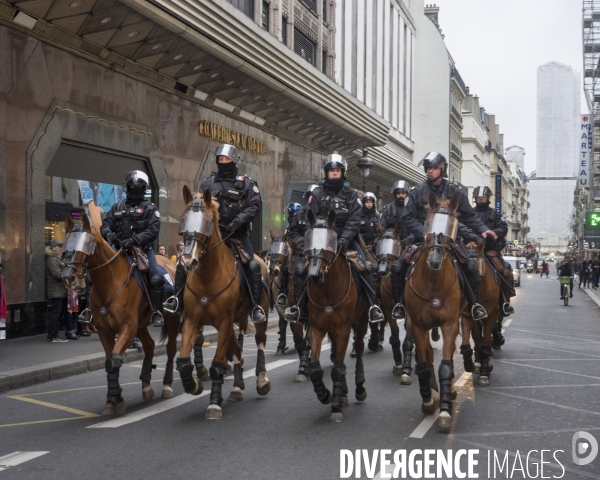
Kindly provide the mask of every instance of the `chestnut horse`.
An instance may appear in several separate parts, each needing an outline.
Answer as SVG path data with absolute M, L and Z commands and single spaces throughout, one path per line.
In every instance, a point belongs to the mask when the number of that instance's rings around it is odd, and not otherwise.
M 337 237 L 334 230 L 335 214 L 332 210 L 326 219 L 317 219 L 312 210 L 308 210 L 307 218 L 315 236 L 315 231 L 326 232 L 327 236 L 336 242 L 331 242 L 330 249 L 310 249 L 310 244 L 306 244 L 308 264 L 308 284 L 304 293 L 308 296 L 308 333 L 310 341 L 311 353 L 308 372 L 318 398 L 324 404 L 331 404 L 330 421 L 335 422 L 343 421 L 342 406 L 347 404 L 346 368 L 344 360 L 353 324 L 356 335 L 355 345 L 356 359 L 355 382 L 356 387 L 355 396 L 358 401 L 366 400 L 367 392 L 363 385 L 365 381 L 363 364 L 364 340 L 368 324 L 368 302 L 359 292 L 350 264 L 338 251 L 332 251 L 337 246 Z M 323 372 L 320 362 L 321 345 L 325 334 L 328 334 L 332 344 L 331 358 L 334 363 L 331 374 L 333 382 L 333 395 L 326 387 L 323 381 Z
M 425 242 L 420 247 L 420 253 L 407 280 L 404 292 L 405 306 L 410 322 L 410 328 L 416 347 L 417 362 L 416 371 L 419 381 L 423 414 L 432 415 L 440 402 L 440 415 L 437 421 L 439 427 L 450 428 L 452 421 L 452 400 L 456 398 L 456 391 L 453 386 L 453 356 L 456 338 L 459 332 L 459 318 L 466 305 L 466 300 L 460 287 L 457 267 L 449 253 L 453 239 L 442 232 L 424 232 Z M 456 194 L 449 200 L 444 200 L 439 203 L 435 195 L 431 193 L 428 204 L 429 214 L 443 220 L 447 216 L 455 221 L 458 198 Z M 429 331 L 435 327 L 441 327 L 443 339 L 443 358 L 439 368 L 440 388 L 439 395 L 433 365 L 434 358 L 432 345 L 429 340 Z
M 243 401 L 244 382 L 242 372 L 243 358 L 240 344 L 247 327 L 251 301 L 249 294 L 241 294 L 242 275 L 234 256 L 223 241 L 218 227 L 219 215 L 218 211 L 219 205 L 212 197 L 209 188 L 202 194 L 193 195 L 187 185 L 183 187 L 183 197 L 187 206 L 181 222 L 187 226 L 183 233 L 184 249 L 181 262 L 189 273 L 184 290 L 184 317 L 181 348 L 177 363 L 185 392 L 198 396 L 203 390 L 202 382 L 193 375 L 194 368 L 190 356 L 198 333 L 204 325 L 213 325 L 218 332 L 216 352 L 209 370 L 212 386 L 209 405 L 206 412 L 206 420 L 222 419 L 222 387 L 226 370 L 226 358 L 228 351 L 233 355 L 234 386 L 228 401 Z M 260 303 L 267 315 L 267 319 L 255 325 L 256 329 L 255 339 L 258 347 L 256 370 L 258 395 L 267 395 L 271 387 L 266 371 L 265 360 L 266 332 L 268 323 L 269 295 L 263 291 Z M 268 278 L 267 267 L 256 254 L 255 258 L 261 265 L 263 279 Z M 237 340 L 234 334 L 234 323 L 239 326 L 240 334 Z
M 484 265 L 484 274 L 481 280 L 480 293 L 480 303 L 485 309 L 488 314 L 487 318 L 477 323 L 472 320 L 470 311 L 466 309 L 462 314 L 462 344 L 460 348 L 464 363 L 465 371 L 479 373 L 479 385 L 486 386 L 490 384 L 489 375 L 493 368 L 491 346 L 491 337 L 495 323 L 502 319 L 501 302 L 501 280 L 498 273 L 486 257 L 484 252 L 485 242 L 476 247 L 477 256 Z M 477 363 L 473 364 L 472 356 L 473 352 L 470 345 L 470 335 L 475 343 L 475 357 Z
M 286 292 L 288 300 L 287 306 L 294 305 L 294 298 L 292 286 L 294 284 L 292 275 L 294 271 L 294 256 L 288 243 L 287 234 L 276 238 L 270 231 L 272 242 L 282 242 L 286 245 L 289 252 L 287 256 L 280 254 L 275 254 L 271 251 L 268 265 L 269 271 L 271 294 L 271 298 L 277 299 L 281 292 L 280 283 L 282 265 L 287 264 L 290 274 L 287 292 Z M 308 381 L 308 376 L 307 372 L 310 350 L 307 339 L 305 339 L 302 325 L 298 323 L 290 323 L 289 325 L 293 334 L 294 344 L 300 360 L 298 371 L 295 378 L 295 382 L 300 383 L 304 383 Z M 280 320 L 280 325 L 282 321 L 288 322 L 284 318 L 284 312 L 286 307 L 275 304 L 275 308 Z
M 93 286 L 90 297 L 90 305 L 97 331 L 107 358 L 105 366 L 107 372 L 108 394 L 102 415 L 122 415 L 126 409 L 126 403 L 121 394 L 122 390 L 119 384 L 119 373 L 124 353 L 135 335 L 143 344 L 144 357 L 141 375 L 143 400 L 147 402 L 153 398 L 154 392 L 150 384 L 155 342 L 148 332 L 152 310 L 146 296 L 132 277 L 133 268 L 121 251 L 115 252 L 102 237 L 96 227 L 92 228 L 86 214 L 82 218 L 82 224 L 76 224 L 71 216 L 66 215 L 66 227 L 73 232 L 68 236 L 79 236 L 89 248 L 86 252 L 80 250 L 66 251 L 64 255 L 65 267 L 63 278 L 67 290 L 77 288 L 87 272 L 91 275 Z M 161 341 L 167 338 L 167 361 L 163 383 L 162 398 L 173 398 L 173 360 L 176 353 L 179 318 L 176 314 L 166 314 L 161 334 Z M 167 258 L 156 255 L 157 262 L 167 269 L 171 276 L 175 278 L 175 267 Z M 66 239 L 65 248 L 69 243 L 69 238 Z

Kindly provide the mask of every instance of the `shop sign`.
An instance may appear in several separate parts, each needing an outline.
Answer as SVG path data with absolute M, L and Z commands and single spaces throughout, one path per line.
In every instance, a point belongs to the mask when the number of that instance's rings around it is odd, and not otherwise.
M 213 140 L 233 145 L 237 148 L 261 155 L 265 155 L 266 151 L 266 144 L 263 142 L 254 138 L 238 133 L 226 128 L 206 121 L 200 121 L 198 131 L 200 136 L 203 136 Z
M 581 120 L 580 136 L 579 140 L 580 146 L 580 153 L 578 173 L 578 187 L 585 188 L 590 188 L 591 183 L 589 179 L 590 171 L 589 165 L 591 161 L 592 141 L 592 127 L 589 115 L 582 115 Z

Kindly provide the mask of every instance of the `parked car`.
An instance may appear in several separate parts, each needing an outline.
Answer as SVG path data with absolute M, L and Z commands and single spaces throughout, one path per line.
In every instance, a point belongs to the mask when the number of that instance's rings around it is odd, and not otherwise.
M 521 284 L 521 263 L 522 257 L 506 256 L 502 258 L 511 265 L 513 272 L 513 285 L 518 288 Z

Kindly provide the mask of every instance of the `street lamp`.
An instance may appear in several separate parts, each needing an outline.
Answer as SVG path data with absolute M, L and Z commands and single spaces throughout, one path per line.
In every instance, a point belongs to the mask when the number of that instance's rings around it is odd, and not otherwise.
M 363 157 L 358 160 L 357 165 L 360 170 L 361 170 L 361 174 L 363 178 L 363 193 L 366 192 L 366 179 L 369 175 L 373 164 L 372 160 L 368 156 L 368 149 L 363 147 Z

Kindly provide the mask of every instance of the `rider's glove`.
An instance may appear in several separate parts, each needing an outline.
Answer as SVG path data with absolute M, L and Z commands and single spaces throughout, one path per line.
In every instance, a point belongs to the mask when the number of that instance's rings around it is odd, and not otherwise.
M 338 240 L 338 249 L 345 249 L 347 246 L 349 242 L 348 238 L 342 237 Z
M 240 223 L 236 220 L 234 220 L 234 221 L 230 223 L 226 230 L 226 235 L 230 235 L 234 233 L 241 227 Z
M 115 234 L 116 233 L 111 232 L 106 235 L 106 240 L 110 243 L 116 246 L 119 246 L 119 241 Z
M 136 243 L 134 239 L 132 238 L 128 238 L 126 239 L 125 239 L 120 242 L 121 248 L 125 249 L 133 247 Z

